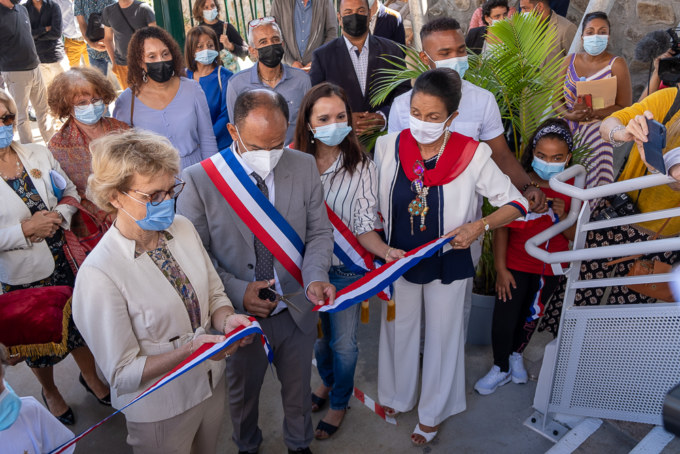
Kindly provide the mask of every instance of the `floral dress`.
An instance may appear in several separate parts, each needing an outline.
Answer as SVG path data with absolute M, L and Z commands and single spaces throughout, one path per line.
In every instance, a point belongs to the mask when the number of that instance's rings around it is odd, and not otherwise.
M 2 291 L 6 293 L 16 290 L 48 286 L 67 286 L 74 287 L 75 277 L 65 256 L 63 249 L 65 239 L 63 231 L 60 227 L 52 238 L 44 238 L 54 258 L 55 264 L 54 272 L 48 277 L 28 284 L 12 285 L 1 283 Z M 21 177 L 5 180 L 8 184 L 24 202 L 29 209 L 32 215 L 47 208 L 24 167 Z M 67 356 L 68 352 L 61 356 L 49 356 L 33 357 L 26 360 L 27 364 L 33 368 L 53 366 Z M 67 346 L 69 352 L 78 347 L 85 346 L 85 342 L 73 323 L 73 317 L 69 317 L 69 324 Z

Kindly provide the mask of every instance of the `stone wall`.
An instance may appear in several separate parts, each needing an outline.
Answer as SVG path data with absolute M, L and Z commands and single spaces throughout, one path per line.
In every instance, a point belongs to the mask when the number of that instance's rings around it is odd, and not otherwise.
M 630 68 L 635 100 L 645 87 L 650 65 L 634 60 L 635 47 L 639 40 L 648 33 L 655 30 L 663 30 L 676 25 L 680 20 L 680 0 L 617 0 L 609 15 L 612 26 L 610 42 L 610 51 L 625 58 Z M 484 0 L 431 0 L 431 5 L 428 9 L 428 19 L 444 16 L 449 16 L 457 19 L 466 32 L 470 19 L 475 9 L 482 4 Z M 571 0 L 568 17 L 573 22 L 578 25 L 589 2 L 588 0 Z M 519 0 L 510 0 L 509 4 L 518 8 Z

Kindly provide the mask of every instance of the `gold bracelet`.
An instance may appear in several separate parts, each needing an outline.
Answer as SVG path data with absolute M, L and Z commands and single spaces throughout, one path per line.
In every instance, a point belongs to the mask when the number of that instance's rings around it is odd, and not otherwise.
M 395 249 L 391 247 L 389 247 L 385 255 L 385 262 L 388 262 L 389 253 L 393 250 Z

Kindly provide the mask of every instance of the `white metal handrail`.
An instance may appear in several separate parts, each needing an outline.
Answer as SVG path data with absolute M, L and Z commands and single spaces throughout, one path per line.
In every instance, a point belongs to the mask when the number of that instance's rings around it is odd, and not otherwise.
M 634 255 L 643 255 L 680 249 L 680 238 L 668 238 L 641 242 L 551 253 L 538 247 L 558 234 L 563 232 L 577 222 L 582 202 L 611 195 L 643 189 L 670 183 L 676 181 L 669 177 L 661 174 L 650 175 L 587 189 L 583 188 L 586 174 L 585 168 L 580 165 L 574 165 L 550 180 L 550 185 L 553 190 L 572 197 L 572 203 L 567 217 L 526 242 L 525 249 L 530 255 L 546 263 L 559 263 Z M 680 207 L 647 213 L 615 218 L 603 221 L 589 221 L 588 216 L 581 216 L 580 231 L 608 228 L 616 226 L 680 216 Z M 574 186 L 565 182 L 575 177 Z M 589 211 L 586 205 L 583 210 Z

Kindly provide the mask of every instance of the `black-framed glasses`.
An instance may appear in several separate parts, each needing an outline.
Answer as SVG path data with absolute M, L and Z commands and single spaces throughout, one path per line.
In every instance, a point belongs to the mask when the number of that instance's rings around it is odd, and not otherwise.
M 91 104 L 95 105 L 99 105 L 103 104 L 103 99 L 101 98 L 93 98 L 89 100 L 83 100 L 73 105 L 76 107 L 85 107 Z
M 141 195 L 145 197 L 152 206 L 156 206 L 165 201 L 168 196 L 172 199 L 176 199 L 182 191 L 185 185 L 184 181 L 177 177 L 174 178 L 177 182 L 171 189 L 167 191 L 163 190 L 148 194 L 138 190 L 130 189 L 130 191 L 134 192 Z
M 0 122 L 5 126 L 7 126 L 12 125 L 16 117 L 16 114 L 10 113 L 6 113 L 6 114 L 1 117 L 0 118 Z

